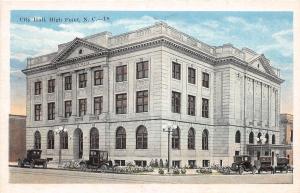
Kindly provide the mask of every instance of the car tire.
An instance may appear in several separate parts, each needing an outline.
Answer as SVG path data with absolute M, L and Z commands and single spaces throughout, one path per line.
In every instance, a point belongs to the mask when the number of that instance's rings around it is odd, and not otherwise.
M 100 169 L 103 170 L 108 170 L 108 165 L 104 164 L 100 166 Z
M 241 166 L 239 169 L 239 173 L 241 176 L 244 171 L 244 168 Z

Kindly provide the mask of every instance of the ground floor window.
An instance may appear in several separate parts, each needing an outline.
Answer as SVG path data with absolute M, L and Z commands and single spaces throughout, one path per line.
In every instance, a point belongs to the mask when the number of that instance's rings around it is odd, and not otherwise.
M 115 160 L 115 165 L 121 166 L 125 166 L 125 160 Z
M 172 163 L 173 168 L 174 167 L 178 167 L 179 169 L 180 165 L 180 161 L 178 160 L 173 160 Z
M 196 160 L 188 160 L 189 169 L 190 168 L 195 168 L 196 166 Z
M 210 161 L 208 160 L 203 160 L 202 165 L 204 167 L 209 167 L 210 163 Z
M 265 151 L 265 156 L 269 156 L 269 151 Z
M 147 165 L 147 161 L 143 160 L 135 160 L 135 164 L 136 166 L 140 166 L 145 167 Z
M 239 151 L 235 151 L 235 154 L 236 156 L 239 155 Z

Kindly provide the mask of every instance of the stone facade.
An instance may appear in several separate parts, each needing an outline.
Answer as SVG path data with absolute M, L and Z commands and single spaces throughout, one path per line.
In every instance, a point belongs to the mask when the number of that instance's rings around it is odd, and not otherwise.
M 112 37 L 109 32 L 104 32 L 81 39 L 77 38 L 70 42 L 59 45 L 57 52 L 42 56 L 28 59 L 27 68 L 23 71 L 27 76 L 27 116 L 26 149 L 33 148 L 34 144 L 34 133 L 40 130 L 43 156 L 58 159 L 59 137 L 55 135 L 55 149 L 47 149 L 47 132 L 61 126 L 67 128 L 69 141 L 68 149 L 62 149 L 62 159 L 78 159 L 78 137 L 74 131 L 77 127 L 82 131 L 83 147 L 83 158 L 88 158 L 90 146 L 90 129 L 96 127 L 99 132 L 99 149 L 108 151 L 111 159 L 128 161 L 144 160 L 148 163 L 152 160 L 167 160 L 167 133 L 163 132 L 163 125 L 171 124 L 179 126 L 180 136 L 180 148 L 171 150 L 171 160 L 180 161 L 181 166 L 187 165 L 189 160 L 194 160 L 198 166 L 202 166 L 203 160 L 209 160 L 210 164 L 230 164 L 237 150 L 240 154 L 247 154 L 246 145 L 249 141 L 249 134 L 252 130 L 256 137 L 259 132 L 263 134 L 275 135 L 277 144 L 279 140 L 279 128 L 280 86 L 283 80 L 279 76 L 279 70 L 272 67 L 269 60 L 247 48 L 240 50 L 229 44 L 217 47 L 210 46 L 161 22 L 152 26 Z M 148 90 L 148 112 L 136 113 L 137 91 Z M 136 149 L 136 136 L 137 128 L 142 125 L 147 128 L 147 137 L 148 145 L 147 149 Z M 123 114 L 116 114 L 116 94 L 127 93 L 127 112 Z M 126 149 L 116 149 L 116 129 L 121 126 L 126 129 Z M 148 78 L 136 79 L 136 64 L 142 61 L 148 61 Z M 172 113 L 172 91 L 180 92 L 180 113 Z M 116 82 L 116 66 L 127 66 L 126 81 Z M 94 116 L 94 108 L 93 99 L 97 96 L 103 96 L 102 114 Z M 188 115 L 188 94 L 196 97 L 195 116 Z M 188 132 L 191 127 L 195 130 L 195 149 L 188 149 Z M 103 85 L 94 86 L 94 70 L 103 70 Z M 67 99 L 72 101 L 72 116 L 64 119 L 64 103 Z M 50 101 L 55 103 L 55 120 L 48 120 L 47 105 Z M 79 108 L 78 99 L 87 99 L 86 115 L 79 117 Z M 180 64 L 180 80 L 172 78 L 172 66 L 173 62 Z M 87 73 L 87 85 L 84 89 L 78 87 L 79 73 Z M 41 104 L 41 121 L 34 121 L 34 104 Z M 202 98 L 208 99 L 208 118 L 202 117 Z M 208 150 L 202 150 L 202 137 L 204 129 L 208 131 Z M 72 90 L 64 90 L 64 76 L 72 76 Z M 195 85 L 188 82 L 188 68 L 195 68 Z M 55 93 L 48 93 L 47 81 L 55 78 Z M 42 90 L 40 95 L 34 95 L 34 84 L 38 81 L 42 82 Z M 209 88 L 203 86 L 203 72 L 209 75 Z M 238 130 L 241 135 L 240 143 L 235 143 L 235 135 Z
M 283 144 L 289 145 L 290 143 L 292 146 L 293 142 L 293 115 L 289 114 L 280 114 L 280 143 Z M 288 149 L 283 152 L 283 155 L 289 158 L 289 162 L 292 166 L 293 164 L 293 149 Z

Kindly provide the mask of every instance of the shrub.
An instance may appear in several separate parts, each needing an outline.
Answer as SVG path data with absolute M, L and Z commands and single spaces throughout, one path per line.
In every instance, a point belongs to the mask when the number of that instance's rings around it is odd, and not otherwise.
M 164 169 L 160 168 L 159 167 L 158 173 L 162 175 L 164 174 Z
M 173 170 L 173 174 L 177 175 L 181 173 L 180 172 L 178 168 L 174 168 Z
M 181 174 L 186 174 L 186 169 L 184 168 L 181 169 Z

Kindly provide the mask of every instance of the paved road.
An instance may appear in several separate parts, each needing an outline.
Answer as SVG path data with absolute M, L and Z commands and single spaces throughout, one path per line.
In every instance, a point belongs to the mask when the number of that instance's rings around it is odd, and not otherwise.
M 292 173 L 285 174 L 277 174 L 273 175 L 269 174 L 251 175 L 253 174 L 237 175 L 205 175 L 183 176 L 170 176 L 148 175 L 137 175 L 117 174 L 97 173 L 74 171 L 61 170 L 47 169 L 35 169 L 25 168 L 9 167 L 10 175 L 10 182 L 13 183 L 58 183 L 106 183 L 104 184 L 113 183 L 136 183 L 141 184 L 148 183 L 170 183 L 193 184 L 255 184 L 259 183 L 268 184 L 272 184 L 276 183 L 281 184 L 293 183 L 293 177 Z

